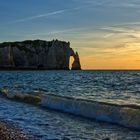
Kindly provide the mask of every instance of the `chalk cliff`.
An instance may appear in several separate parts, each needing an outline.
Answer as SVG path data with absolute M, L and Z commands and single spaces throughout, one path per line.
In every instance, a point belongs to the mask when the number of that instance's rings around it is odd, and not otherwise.
M 69 70 L 69 63 L 70 57 L 71 55 L 74 59 L 74 61 L 72 65 L 72 70 L 80 70 L 81 68 L 79 56 L 77 52 L 75 53 L 73 49 L 71 48 L 70 47 L 70 43 L 68 42 L 61 41 L 55 40 L 51 41 L 35 40 L 25 40 L 27 41 L 19 42 L 8 42 L 0 43 L 0 68 L 22 69 L 53 69 L 57 70 L 58 69 Z

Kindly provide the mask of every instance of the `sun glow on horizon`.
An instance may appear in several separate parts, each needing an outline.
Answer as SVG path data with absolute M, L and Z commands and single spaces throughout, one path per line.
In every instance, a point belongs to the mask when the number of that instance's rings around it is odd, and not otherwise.
M 80 55 L 81 61 L 82 69 L 140 69 L 140 43 L 136 42 L 128 42 L 124 44 L 117 47 L 106 47 L 103 49 L 102 47 L 102 49 L 94 47 L 92 49 L 91 47 L 86 49 L 85 48 L 81 50 L 79 49 L 78 51 L 82 54 Z M 85 55 L 84 51 L 91 52 L 87 55 Z
M 124 0 L 126 1 L 118 0 L 113 0 L 109 1 L 101 0 L 70 0 L 66 2 L 63 0 L 42 1 L 34 0 L 26 0 L 22 1 L 16 0 L 12 1 L 6 0 L 2 0 L 0 4 L 1 15 L 0 30 L 1 30 L 0 39 L 1 42 L 6 41 L 32 40 L 36 39 L 49 40 L 55 39 L 67 41 L 71 41 L 71 47 L 76 51 L 78 51 L 81 60 L 81 64 L 83 69 L 140 69 L 140 22 L 139 18 L 140 10 L 140 4 L 138 0 Z M 12 11 L 10 8 L 12 4 Z M 72 63 L 70 60 L 70 65 Z

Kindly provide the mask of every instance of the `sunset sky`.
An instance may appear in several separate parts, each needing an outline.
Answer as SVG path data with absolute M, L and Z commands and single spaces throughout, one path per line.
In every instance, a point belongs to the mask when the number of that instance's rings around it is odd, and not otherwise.
M 49 40 L 56 39 L 63 40 L 71 42 L 71 46 L 74 50 L 78 51 L 81 59 L 82 68 L 85 69 L 140 69 L 140 0 L 0 0 L 0 42 L 7 41 L 13 41 L 31 39 L 38 39 Z

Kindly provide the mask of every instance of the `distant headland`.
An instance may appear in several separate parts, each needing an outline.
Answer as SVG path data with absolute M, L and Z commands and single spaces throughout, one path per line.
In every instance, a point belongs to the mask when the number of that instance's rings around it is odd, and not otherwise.
M 61 41 L 57 40 L 48 41 L 40 40 L 24 40 L 26 41 L 18 42 L 6 42 L 0 43 L 0 69 L 4 69 L 11 70 L 19 69 L 24 70 L 29 69 L 34 70 L 38 69 L 53 70 L 69 70 L 70 57 L 72 56 L 74 59 L 73 64 L 72 62 L 71 70 L 81 70 L 81 66 L 79 56 L 77 52 L 73 52 L 75 51 L 70 47 L 70 42 Z

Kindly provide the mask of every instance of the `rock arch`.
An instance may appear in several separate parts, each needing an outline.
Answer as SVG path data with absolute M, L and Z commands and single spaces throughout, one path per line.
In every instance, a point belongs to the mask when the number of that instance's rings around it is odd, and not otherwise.
M 73 63 L 72 64 L 71 70 L 81 70 L 81 67 L 80 60 L 78 52 L 74 52 L 71 48 L 71 53 L 70 57 L 71 55 L 74 59 Z

